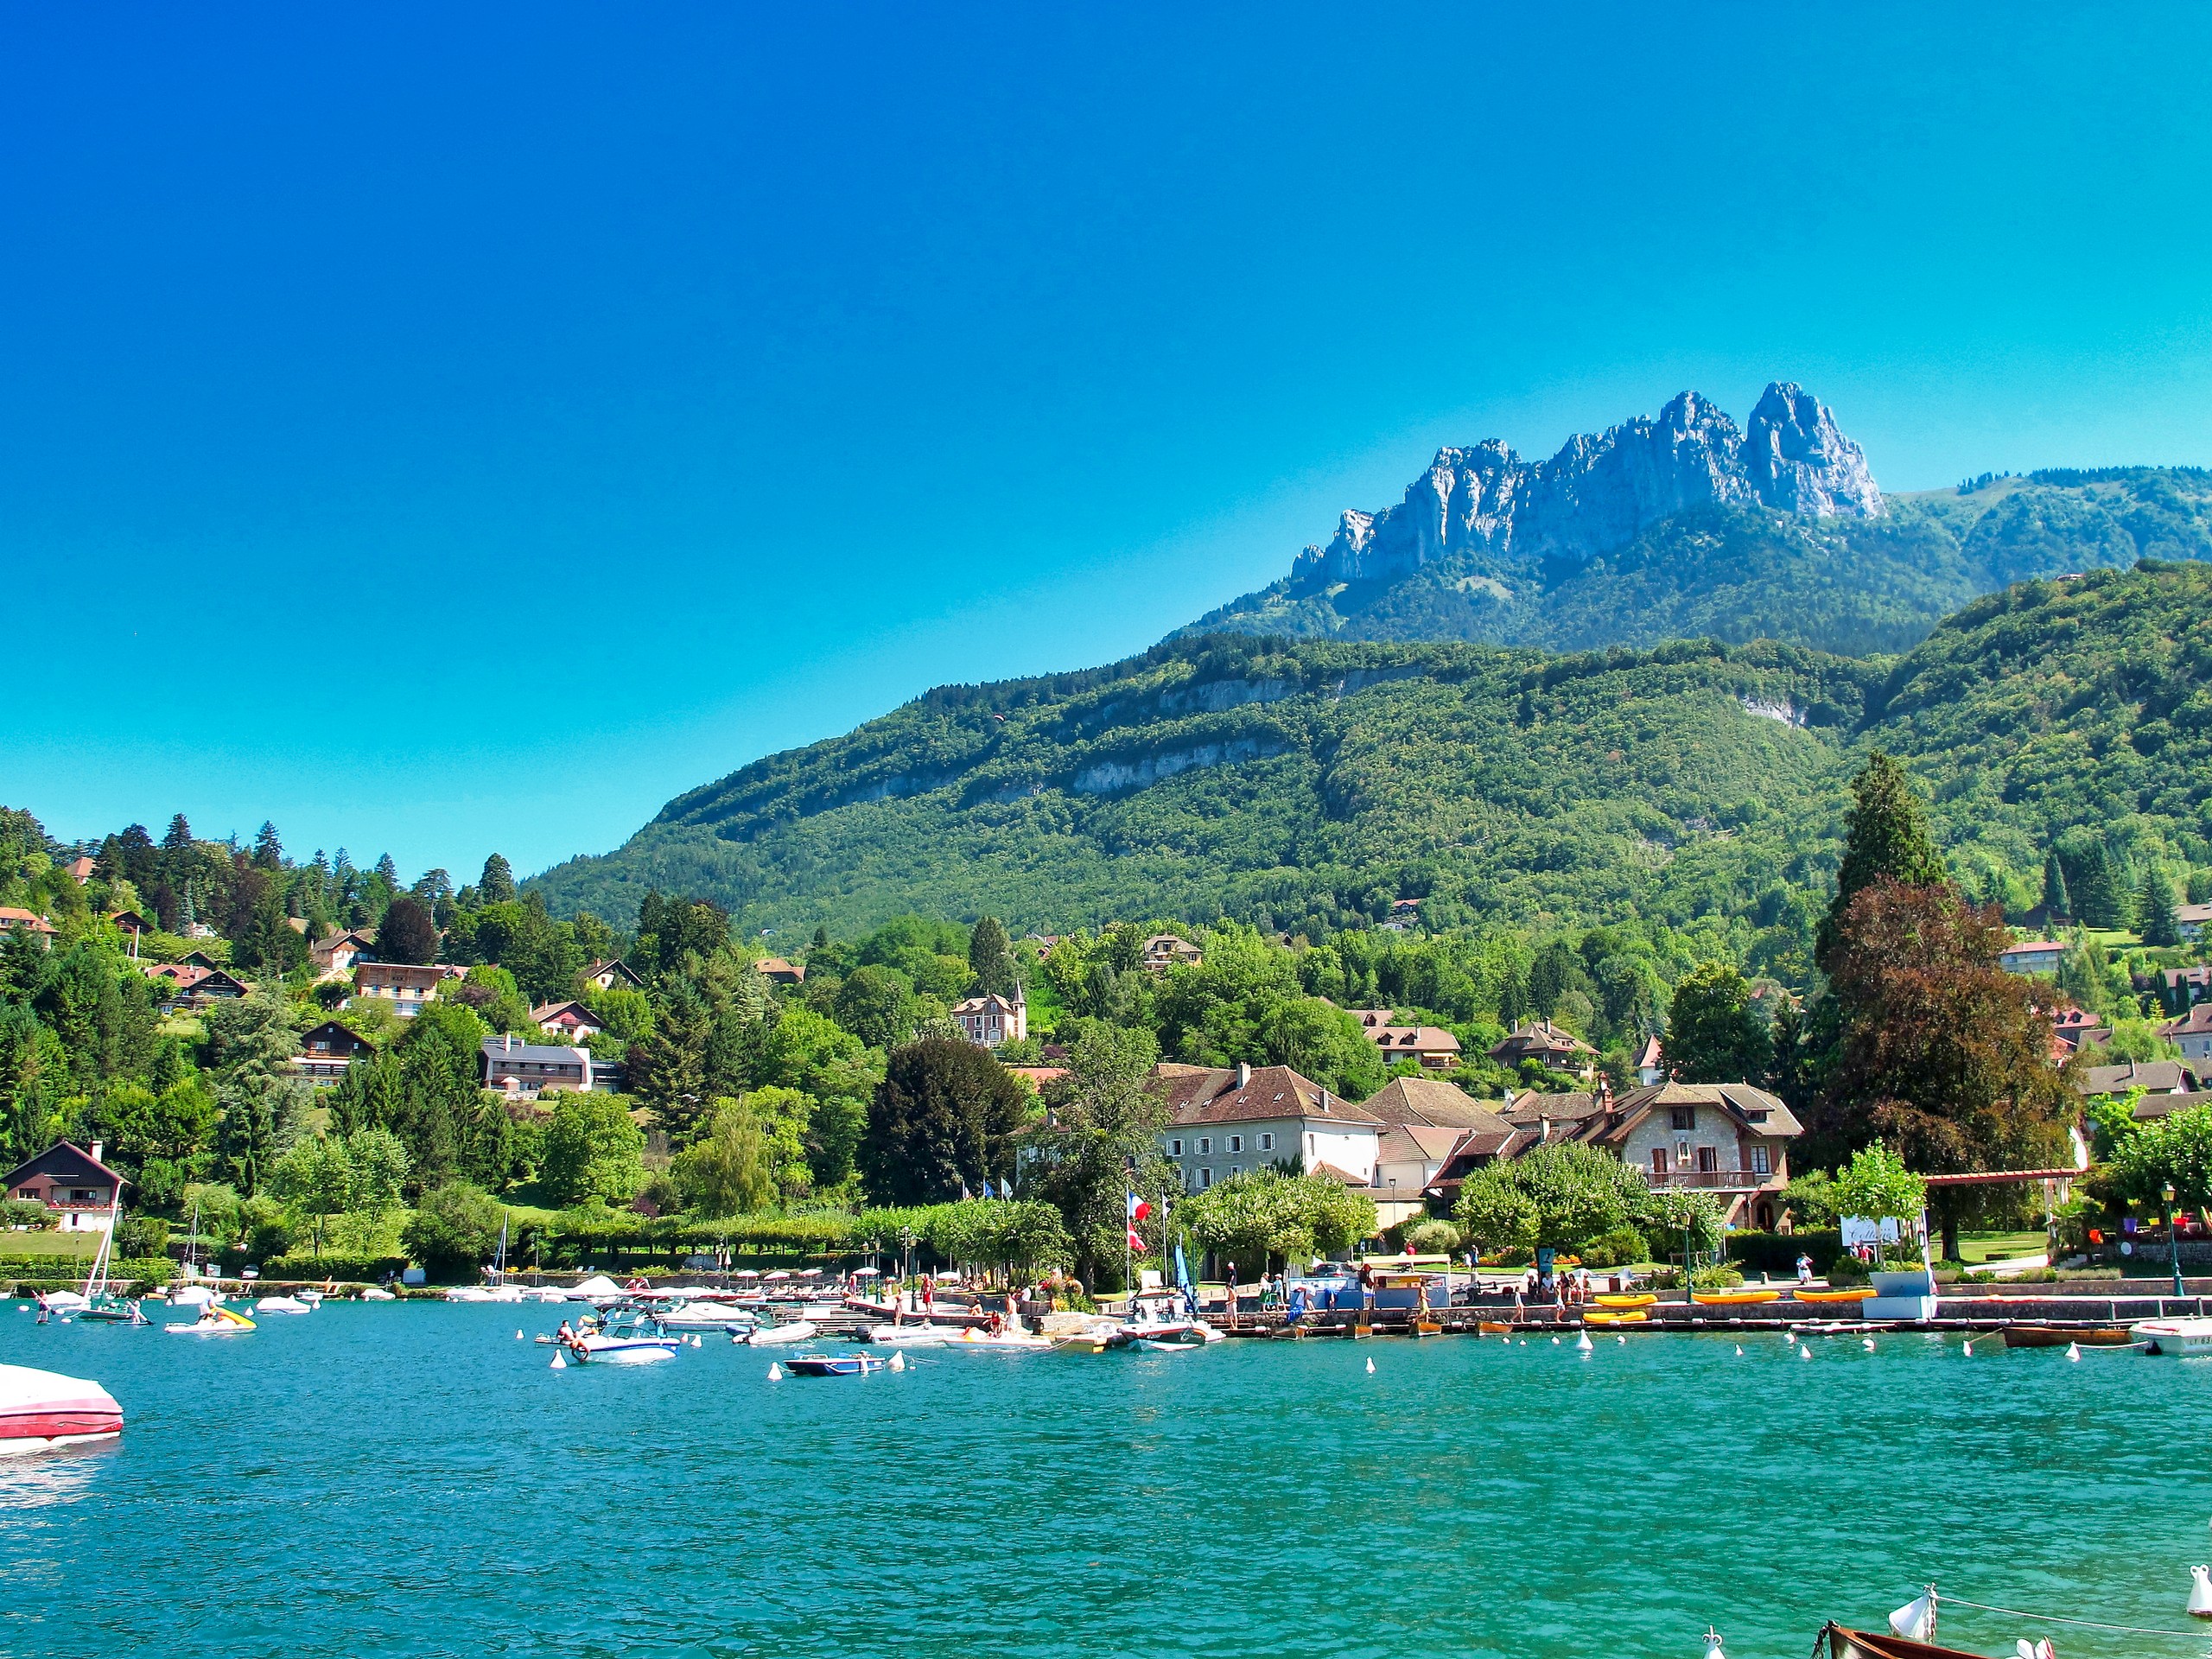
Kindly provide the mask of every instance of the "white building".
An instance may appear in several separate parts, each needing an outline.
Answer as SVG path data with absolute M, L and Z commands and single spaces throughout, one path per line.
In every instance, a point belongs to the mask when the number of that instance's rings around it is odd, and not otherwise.
M 1364 1190 L 1374 1183 L 1382 1123 L 1378 1118 L 1284 1066 L 1222 1068 L 1162 1064 L 1154 1072 L 1171 1107 L 1171 1122 L 1160 1137 L 1163 1152 L 1182 1173 L 1185 1191 L 1198 1192 L 1218 1181 L 1259 1168 L 1287 1163 L 1304 1173 L 1325 1173 Z

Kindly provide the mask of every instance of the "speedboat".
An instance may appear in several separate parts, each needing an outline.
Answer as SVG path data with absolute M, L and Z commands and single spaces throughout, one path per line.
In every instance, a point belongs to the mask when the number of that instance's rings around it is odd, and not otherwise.
M 887 1358 L 860 1353 L 852 1353 L 832 1356 L 815 1354 L 791 1357 L 782 1363 L 791 1375 L 817 1376 L 861 1376 L 903 1369 L 903 1363 L 897 1355 Z
M 885 1323 L 860 1326 L 854 1332 L 852 1339 L 868 1345 L 902 1347 L 932 1345 L 944 1342 L 951 1333 L 944 1328 L 925 1324 L 895 1325 Z
M 392 1301 L 397 1300 L 396 1294 L 380 1287 L 371 1286 L 360 1292 L 360 1300 L 366 1301 Z
M 674 1357 L 683 1340 L 662 1331 L 658 1321 L 645 1316 L 610 1320 L 575 1335 L 566 1345 L 579 1363 L 651 1363 Z
M 2149 1353 L 2185 1357 L 2212 1357 L 2212 1318 L 2170 1318 L 2136 1322 L 2130 1327 L 2135 1341 L 2147 1343 Z
M 807 1340 L 817 1335 L 817 1328 L 812 1321 L 804 1319 L 779 1318 L 757 1323 L 735 1336 L 735 1340 L 754 1346 L 787 1344 Z
M 296 1293 L 296 1300 L 306 1304 L 312 1309 L 318 1308 L 325 1299 L 325 1293 L 318 1290 L 311 1289 L 303 1289 Z
M 663 1325 L 683 1330 L 725 1330 L 735 1334 L 754 1325 L 754 1315 L 714 1301 L 681 1301 L 658 1311 L 655 1316 Z
M 123 1428 L 122 1411 L 114 1398 L 98 1382 L 34 1368 L 0 1364 L 0 1455 L 32 1452 L 116 1439 Z
M 220 1292 L 207 1285 L 189 1284 L 174 1289 L 168 1299 L 172 1306 L 202 1306 L 219 1304 L 225 1300 Z
M 204 1336 L 229 1336 L 250 1332 L 257 1328 L 253 1320 L 231 1308 L 210 1306 L 203 1308 L 199 1319 L 192 1324 L 168 1324 L 163 1328 L 168 1333 Z
M 315 1311 L 313 1305 L 296 1297 L 280 1294 L 260 1298 L 254 1306 L 255 1313 L 260 1315 L 307 1314 Z

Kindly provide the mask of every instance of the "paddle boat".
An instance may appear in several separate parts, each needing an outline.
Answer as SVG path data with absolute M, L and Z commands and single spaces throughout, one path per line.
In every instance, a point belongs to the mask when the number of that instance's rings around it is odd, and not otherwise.
M 1871 1298 L 1876 1294 L 1871 1286 L 1847 1288 L 1819 1290 L 1799 1288 L 1792 1291 L 1792 1299 L 1796 1302 L 1814 1305 L 1856 1303 Z
M 1611 1293 L 1596 1294 L 1592 1300 L 1599 1308 L 1624 1310 L 1650 1307 L 1657 1303 L 1657 1295 L 1649 1293 Z
M 34 1368 L 0 1363 L 0 1455 L 19 1454 L 117 1439 L 123 1427 L 122 1412 L 116 1400 L 98 1382 Z
M 1050 1338 L 1031 1333 L 1016 1324 L 1008 1324 L 997 1332 L 970 1326 L 948 1337 L 944 1345 L 949 1349 L 982 1349 L 1034 1350 L 1049 1349 L 1053 1345 Z
M 682 1345 L 682 1338 L 662 1331 L 658 1321 L 648 1316 L 615 1317 L 596 1324 L 588 1323 L 563 1345 L 578 1363 L 630 1364 L 650 1363 L 672 1358 Z
M 231 1336 L 250 1332 L 257 1328 L 254 1321 L 244 1314 L 225 1306 L 204 1306 L 197 1320 L 190 1324 L 173 1323 L 162 1327 L 168 1333 L 201 1336 Z
M 2136 1322 L 2130 1328 L 2133 1340 L 2148 1344 L 2148 1353 L 2183 1357 L 2212 1357 L 2212 1318 L 2168 1318 Z
M 1745 1288 L 1693 1294 L 1693 1300 L 1696 1305 L 1709 1306 L 1740 1306 L 1761 1305 L 1778 1301 L 1781 1293 L 1775 1289 Z
M 254 1306 L 254 1313 L 258 1315 L 292 1315 L 310 1313 L 315 1311 L 315 1306 L 299 1298 L 280 1294 L 260 1298 Z
M 895 1356 L 888 1358 L 861 1353 L 834 1355 L 812 1354 L 791 1357 L 781 1362 L 788 1373 L 796 1376 L 865 1376 L 903 1368 L 903 1364 L 894 1364 Z
M 770 1313 L 767 1317 L 734 1334 L 733 1340 L 753 1346 L 785 1344 L 810 1339 L 817 1334 L 817 1327 L 812 1321 L 801 1318 L 783 1318 Z

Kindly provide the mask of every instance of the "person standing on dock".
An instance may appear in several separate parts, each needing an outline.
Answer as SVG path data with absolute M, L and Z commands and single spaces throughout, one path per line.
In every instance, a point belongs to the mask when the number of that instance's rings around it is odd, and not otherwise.
M 1810 1285 L 1814 1276 L 1814 1264 L 1808 1254 L 1801 1252 L 1795 1264 L 1799 1285 Z

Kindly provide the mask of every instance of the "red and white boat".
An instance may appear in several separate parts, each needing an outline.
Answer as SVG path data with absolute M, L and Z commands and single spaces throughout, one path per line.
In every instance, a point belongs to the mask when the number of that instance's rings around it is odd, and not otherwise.
M 120 1406 L 98 1382 L 32 1368 L 0 1364 L 0 1455 L 38 1451 L 118 1438 L 124 1426 Z

